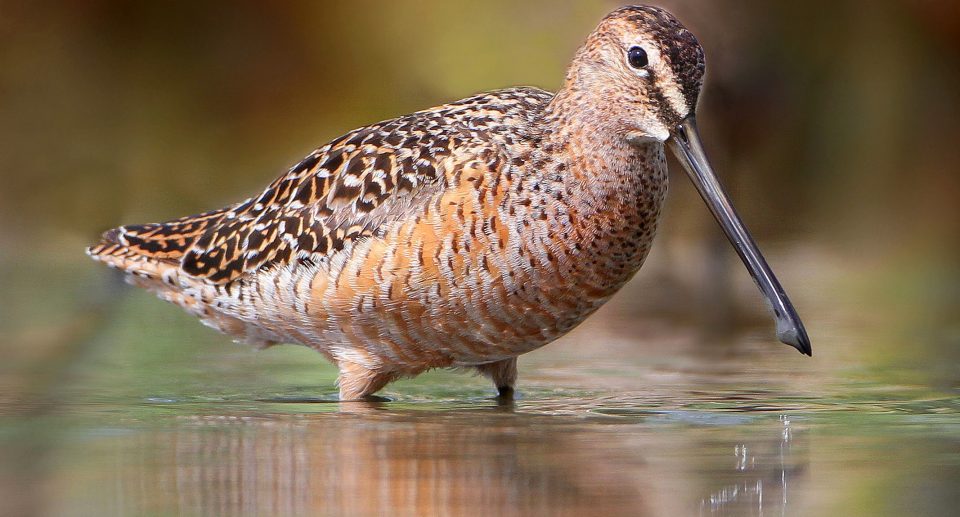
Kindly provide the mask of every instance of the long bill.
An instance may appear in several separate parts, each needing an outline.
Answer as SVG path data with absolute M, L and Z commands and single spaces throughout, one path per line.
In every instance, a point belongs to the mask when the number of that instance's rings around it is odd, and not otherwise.
M 690 116 L 679 125 L 667 143 L 682 164 L 701 195 L 769 303 L 776 318 L 778 339 L 807 355 L 812 355 L 812 348 L 806 331 L 792 304 L 729 200 L 708 162 L 698 134 L 695 117 Z

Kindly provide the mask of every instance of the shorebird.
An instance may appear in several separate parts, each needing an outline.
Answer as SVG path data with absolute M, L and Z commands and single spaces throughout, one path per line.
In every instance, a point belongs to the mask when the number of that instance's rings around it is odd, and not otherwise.
M 86 252 L 96 260 L 122 271 L 128 280 L 187 310 L 208 325 L 239 340 L 264 347 L 279 343 L 299 343 L 317 350 L 338 366 L 340 400 L 366 399 L 392 381 L 444 366 L 475 369 L 492 380 L 502 397 L 512 396 L 517 376 L 517 357 L 565 335 L 606 302 L 638 271 L 650 249 L 668 186 L 666 147 L 677 156 L 769 302 L 776 318 L 778 339 L 810 355 L 810 343 L 799 317 L 724 193 L 707 160 L 697 132 L 695 113 L 705 71 L 704 53 L 696 37 L 668 12 L 652 6 L 623 7 L 606 16 L 576 53 L 556 94 L 529 86 L 497 90 L 356 129 L 311 152 L 258 195 L 228 207 L 159 224 L 129 225 L 108 231 Z

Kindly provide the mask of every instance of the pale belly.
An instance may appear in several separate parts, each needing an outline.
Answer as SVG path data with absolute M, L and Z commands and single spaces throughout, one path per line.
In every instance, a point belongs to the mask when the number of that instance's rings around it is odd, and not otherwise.
M 508 252 L 496 258 L 493 253 L 453 257 L 450 253 L 428 254 L 415 241 L 389 246 L 377 238 L 358 243 L 348 260 L 317 266 L 298 266 L 268 271 L 247 286 L 244 305 L 252 305 L 233 314 L 275 335 L 277 341 L 302 343 L 337 361 L 349 361 L 373 369 L 416 372 L 428 368 L 482 364 L 513 357 L 534 350 L 564 335 L 607 301 L 612 291 L 591 293 L 561 277 L 560 269 L 548 267 L 504 267 L 511 262 Z

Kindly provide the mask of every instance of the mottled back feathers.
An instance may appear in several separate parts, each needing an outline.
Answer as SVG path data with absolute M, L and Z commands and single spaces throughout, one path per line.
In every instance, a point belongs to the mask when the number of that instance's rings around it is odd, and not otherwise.
M 495 171 L 503 165 L 501 146 L 510 141 L 509 126 L 528 122 L 548 104 L 553 95 L 535 88 L 513 88 L 475 96 L 461 101 L 357 129 L 314 151 L 268 186 L 260 195 L 226 208 L 165 223 L 124 226 L 105 233 L 102 242 L 87 251 L 93 256 L 131 255 L 151 260 L 178 263 L 183 273 L 213 284 L 226 284 L 261 268 L 302 260 L 322 261 L 349 243 L 376 233 L 383 224 L 416 214 L 418 206 L 458 180 L 457 170 L 476 163 Z

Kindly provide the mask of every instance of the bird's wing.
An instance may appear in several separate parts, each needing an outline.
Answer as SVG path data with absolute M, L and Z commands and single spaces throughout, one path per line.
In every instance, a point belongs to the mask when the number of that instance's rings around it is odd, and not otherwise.
M 385 223 L 416 214 L 418 203 L 422 204 L 449 184 L 459 168 L 470 162 L 477 166 L 479 161 L 490 170 L 498 170 L 501 160 L 499 146 L 476 133 L 444 120 L 442 114 L 415 114 L 411 116 L 356 130 L 315 151 L 275 181 L 261 194 L 234 207 L 197 239 L 182 258 L 181 267 L 184 272 L 212 283 L 226 283 L 263 267 L 305 259 L 322 259 L 341 250 L 352 241 L 374 234 Z
M 459 181 L 458 174 L 464 168 L 497 176 L 509 165 L 503 149 L 517 138 L 516 129 L 525 125 L 550 101 L 552 94 L 535 88 L 516 88 L 483 94 L 443 106 L 357 129 L 314 151 L 271 184 L 260 195 L 224 209 L 159 224 L 124 226 L 108 232 L 88 253 L 95 256 L 122 256 L 178 264 L 183 272 L 209 283 L 226 284 L 260 268 L 302 260 L 323 261 L 354 241 L 374 234 L 388 223 L 415 216 L 439 194 Z

